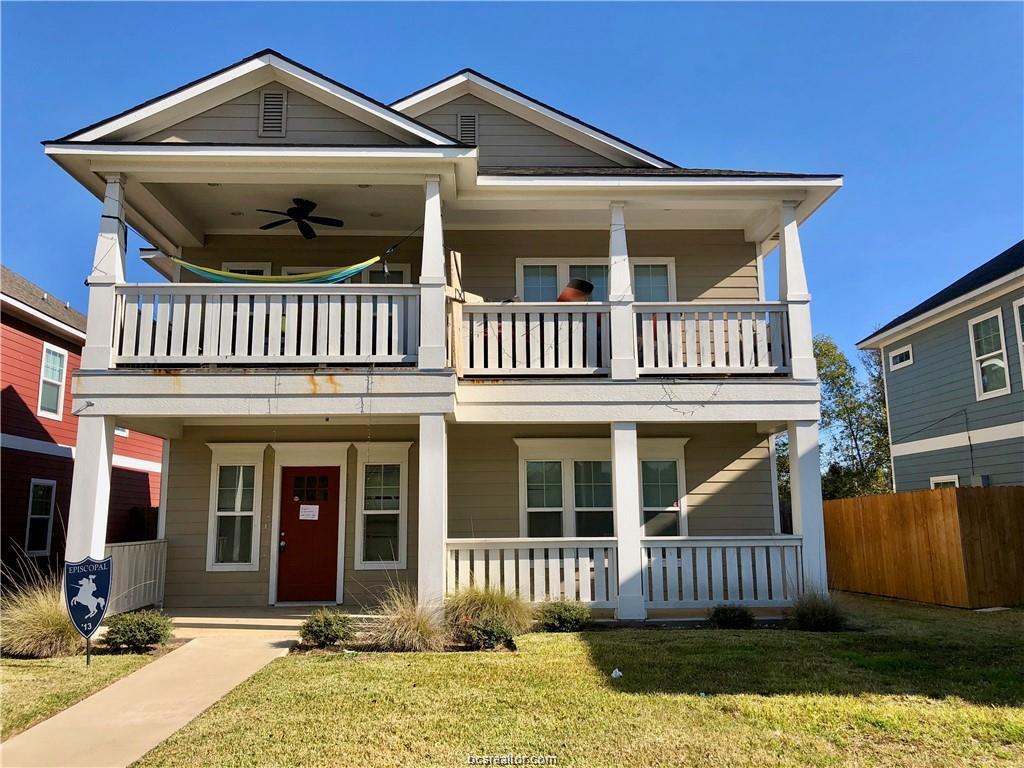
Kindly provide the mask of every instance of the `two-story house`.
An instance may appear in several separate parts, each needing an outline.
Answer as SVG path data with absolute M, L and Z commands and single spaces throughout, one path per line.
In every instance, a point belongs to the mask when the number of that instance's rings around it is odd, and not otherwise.
M 74 391 L 83 459 L 76 467 L 68 557 L 102 554 L 111 436 L 118 425 L 168 438 L 166 605 L 253 606 L 291 602 L 373 605 L 387 584 L 410 583 L 428 603 L 468 583 L 513 591 L 535 601 L 563 596 L 634 619 L 655 611 L 731 603 L 784 606 L 802 589 L 826 586 L 818 448 L 819 395 L 799 226 L 842 185 L 841 176 L 686 169 L 474 71 L 465 70 L 387 105 L 272 51 L 265 51 L 44 146 L 47 155 L 104 202 L 91 272 L 88 337 Z M 771 437 L 788 431 L 792 448 L 793 534 L 780 533 Z M 125 283 L 126 224 L 155 246 L 142 255 L 169 282 Z M 342 285 L 303 281 L 303 276 L 375 258 L 387 258 Z M 764 257 L 779 246 L 781 297 L 765 299 Z M 570 280 L 593 288 L 588 302 L 556 301 Z
M 79 367 L 81 350 L 86 338 L 86 316 L 5 266 L 0 268 L 0 411 L 3 417 L 0 438 L 0 462 L 2 562 L 17 575 L 22 559 L 29 558 L 40 566 L 58 563 L 64 549 L 70 503 L 77 428 L 70 383 L 73 371 Z M 162 466 L 162 439 L 121 428 L 116 429 L 110 461 L 111 484 L 106 539 L 117 543 L 154 536 Z
M 892 453 L 894 490 L 901 491 L 946 487 L 1024 484 L 1024 241 L 1021 241 L 899 316 L 859 343 L 859 348 L 881 350 Z

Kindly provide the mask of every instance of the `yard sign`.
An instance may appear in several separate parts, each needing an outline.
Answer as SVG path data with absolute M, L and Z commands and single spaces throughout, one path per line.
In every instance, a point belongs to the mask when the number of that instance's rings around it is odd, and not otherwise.
M 64 573 L 64 591 L 68 612 L 75 629 L 86 639 L 87 651 L 87 665 L 90 660 L 90 640 L 98 629 L 106 612 L 110 596 L 112 569 L 112 556 L 101 561 L 88 557 L 80 561 L 72 563 L 65 562 Z

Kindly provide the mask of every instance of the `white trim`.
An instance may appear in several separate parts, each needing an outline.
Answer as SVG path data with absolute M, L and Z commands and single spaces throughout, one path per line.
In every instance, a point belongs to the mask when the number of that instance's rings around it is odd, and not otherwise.
M 1021 313 L 1024 308 L 1024 296 L 1012 303 L 1013 324 L 1017 341 L 1020 367 L 1019 371 L 1022 379 L 1022 383 L 1024 383 L 1024 318 Z
M 351 442 L 336 442 L 306 443 L 287 443 L 277 442 L 269 444 L 274 451 L 273 493 L 268 601 L 270 605 L 278 605 L 277 593 L 279 556 L 281 480 L 283 467 L 335 466 L 339 467 L 339 504 L 336 603 L 344 603 L 344 555 L 345 547 L 348 450 Z
M 157 527 L 157 539 L 166 539 L 166 524 L 170 454 L 172 441 L 169 439 L 162 440 L 161 471 Z
M 780 188 L 785 190 L 820 187 L 838 189 L 844 185 L 841 177 L 814 178 L 714 177 L 678 177 L 672 176 L 638 177 L 632 176 L 618 177 L 596 176 L 506 176 L 478 175 L 477 187 L 572 187 L 630 189 L 669 188 L 757 188 Z
M 86 337 L 85 332 L 81 331 L 54 318 L 35 308 L 9 296 L 0 294 L 0 303 L 9 305 L 13 309 L 30 316 L 48 326 L 50 330 L 68 336 L 73 340 L 78 341 L 84 344 Z
M 259 540 L 262 523 L 262 486 L 265 443 L 207 443 L 213 455 L 211 459 L 206 568 L 208 572 L 258 571 L 260 558 Z M 251 513 L 217 513 L 217 499 L 220 465 L 254 466 L 253 508 L 251 514 L 253 521 L 250 561 L 242 563 L 215 563 L 217 518 L 220 514 L 242 516 Z
M 115 454 L 112 463 L 114 467 L 137 470 L 149 473 L 162 474 L 162 463 L 128 456 Z
M 270 276 L 272 269 L 272 262 L 245 262 L 240 261 L 236 262 L 222 262 L 220 269 L 223 271 L 246 270 L 261 270 L 261 275 L 266 276 Z
M 46 145 L 43 152 L 48 155 L 61 156 L 161 157 L 218 158 L 285 158 L 302 157 L 312 159 L 350 158 L 373 159 L 386 159 L 401 158 L 446 160 L 465 157 L 474 159 L 478 153 L 475 148 L 435 146 L 408 146 L 400 145 L 353 147 L 307 146 L 290 146 L 275 144 L 252 146 L 209 145 L 176 143 L 154 145 L 124 144 L 69 144 L 60 142 Z
M 1017 422 L 963 432 L 952 433 L 931 438 L 893 444 L 891 448 L 891 453 L 894 457 L 967 446 L 973 444 L 1006 440 L 1024 438 L 1024 421 Z
M 892 343 L 906 336 L 955 316 L 979 304 L 984 303 L 1024 286 L 1024 268 L 1021 268 L 964 295 L 951 300 L 922 314 L 912 318 L 897 326 L 883 333 L 877 333 L 856 344 L 859 349 L 879 347 Z
M 1004 330 L 1002 314 L 1002 306 L 968 320 L 968 332 L 976 395 L 978 401 L 989 399 L 1011 393 L 1011 375 L 1006 352 L 1006 338 Z M 995 316 L 998 321 L 1000 340 L 1000 351 L 996 353 L 989 353 L 981 356 L 977 354 L 973 330 L 974 326 Z M 1002 363 L 1004 369 L 1006 384 L 1004 388 L 987 392 L 983 392 L 981 375 L 982 357 L 986 363 L 997 360 Z
M 0 447 L 10 449 L 70 459 L 75 459 L 76 447 L 4 433 L 0 437 Z M 150 461 L 118 454 L 114 454 L 112 458 L 112 466 L 117 467 L 138 470 L 162 475 L 162 463 Z
M 411 95 L 392 104 L 393 108 L 415 117 L 467 93 L 471 93 L 500 107 L 508 109 L 518 116 L 549 130 L 554 127 L 562 129 L 554 131 L 564 138 L 566 130 L 590 140 L 581 146 L 593 150 L 595 145 L 613 149 L 617 152 L 661 169 L 672 168 L 670 164 L 640 149 L 631 146 L 599 130 L 558 112 L 526 96 L 519 94 L 470 72 L 461 72 L 427 89 Z M 446 99 L 445 92 L 451 92 Z
M 26 522 L 25 543 L 24 547 L 26 555 L 33 557 L 44 557 L 49 556 L 52 542 L 52 533 L 57 484 L 55 480 L 47 479 L 31 478 L 30 483 Z M 49 515 L 45 550 L 29 550 L 29 538 L 32 516 L 32 492 L 36 485 L 51 487 Z M 43 517 L 36 515 L 37 518 Z
M 412 442 L 390 442 L 382 443 L 356 443 L 357 455 L 356 474 L 355 527 L 354 570 L 404 570 L 407 566 L 407 548 L 409 507 L 408 498 L 409 451 Z M 363 559 L 364 543 L 363 533 L 364 525 L 363 518 L 365 514 L 395 514 L 395 510 L 373 511 L 367 512 L 363 510 L 365 474 L 365 465 L 377 463 L 386 464 L 398 464 L 400 468 L 400 496 L 398 513 L 399 517 L 399 546 L 398 559 L 394 561 L 368 561 Z
M 130 437 L 130 430 L 125 427 L 116 426 L 114 429 L 114 435 L 122 438 L 126 439 Z
M 609 267 L 609 260 L 607 256 L 573 258 L 559 257 L 524 257 L 516 258 L 516 295 L 522 298 L 524 294 L 524 285 L 525 281 L 523 267 L 528 266 L 556 266 L 556 288 L 564 287 L 570 278 L 570 266 L 582 265 L 586 266 L 595 265 Z M 635 280 L 634 267 L 638 265 L 667 265 L 669 301 L 676 301 L 677 288 L 675 266 L 675 259 L 671 257 L 630 257 L 630 274 L 635 289 Z
M 777 457 L 776 444 L 777 438 L 775 434 L 769 434 L 768 438 L 770 475 L 772 496 L 773 514 L 773 531 L 775 535 L 781 535 L 781 513 L 778 483 Z
M 953 474 L 955 475 L 947 475 L 933 476 L 929 478 L 930 488 L 935 489 L 937 484 L 952 482 L 956 488 L 960 488 L 959 479 L 959 475 Z
M 36 415 L 43 418 L 59 421 L 63 420 L 64 397 L 66 390 L 66 384 L 69 373 L 68 368 L 69 352 L 65 349 L 46 342 L 42 342 L 41 363 L 39 374 L 39 385 Z M 59 383 L 58 409 L 56 413 L 46 412 L 42 407 L 42 395 L 44 383 L 56 384 L 57 382 L 45 378 L 46 356 L 49 350 L 61 356 L 62 360 L 61 373 L 61 379 Z
M 907 344 L 898 348 L 889 351 L 887 355 L 888 359 L 889 371 L 892 372 L 912 365 L 914 361 L 912 344 Z M 909 354 L 909 358 L 905 361 L 893 364 L 893 358 L 905 352 Z

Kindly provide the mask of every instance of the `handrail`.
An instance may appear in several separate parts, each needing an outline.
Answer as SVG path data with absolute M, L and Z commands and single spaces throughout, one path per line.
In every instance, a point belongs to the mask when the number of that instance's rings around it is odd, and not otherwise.
M 557 546 L 564 547 L 617 546 L 617 537 L 563 538 L 554 537 L 548 538 L 513 537 L 503 537 L 501 538 L 447 538 L 446 545 L 450 548 L 463 548 L 487 546 L 519 546 L 540 547 Z
M 419 293 L 420 286 L 413 284 L 359 284 L 351 285 L 284 283 L 270 285 L 260 284 L 181 283 L 180 283 L 134 283 L 115 285 L 115 293 L 127 296 L 155 294 L 172 296 L 197 294 L 224 295 L 322 295 L 327 294 L 350 295 L 415 295 Z

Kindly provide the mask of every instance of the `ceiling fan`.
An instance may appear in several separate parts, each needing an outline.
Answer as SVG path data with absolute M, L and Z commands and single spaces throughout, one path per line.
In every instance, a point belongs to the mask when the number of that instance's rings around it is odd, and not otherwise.
M 310 215 L 317 207 L 317 202 L 296 198 L 291 201 L 295 204 L 284 211 L 261 209 L 256 209 L 260 212 L 275 214 L 288 217 L 259 226 L 261 230 L 273 229 L 291 222 L 295 223 L 305 239 L 314 239 L 317 235 L 311 224 L 334 227 L 343 227 L 344 223 L 341 219 Z

